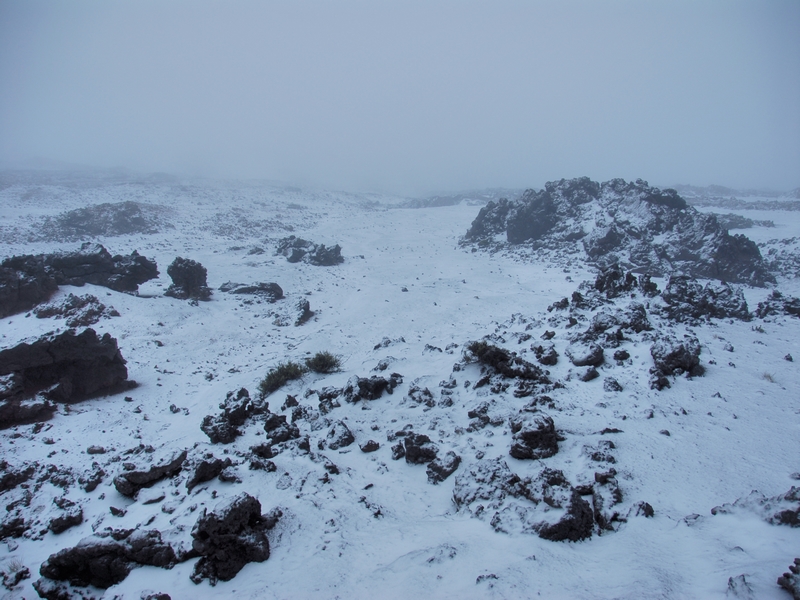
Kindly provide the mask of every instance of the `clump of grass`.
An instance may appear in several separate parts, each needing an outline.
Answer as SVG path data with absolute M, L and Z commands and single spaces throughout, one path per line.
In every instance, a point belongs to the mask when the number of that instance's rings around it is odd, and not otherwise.
M 315 354 L 313 357 L 307 358 L 305 362 L 307 369 L 316 373 L 327 374 L 338 372 L 341 368 L 341 358 L 327 351 L 323 351 Z
M 302 365 L 291 361 L 287 361 L 270 370 L 258 385 L 258 389 L 261 396 L 263 398 L 287 384 L 289 381 L 299 379 L 305 374 L 306 370 Z
M 764 372 L 762 376 L 763 379 L 771 383 L 775 383 L 775 380 L 774 375 L 768 372 Z

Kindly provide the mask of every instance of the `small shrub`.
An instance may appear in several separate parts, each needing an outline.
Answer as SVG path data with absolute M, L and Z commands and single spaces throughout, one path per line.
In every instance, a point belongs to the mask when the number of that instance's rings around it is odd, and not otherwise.
M 258 389 L 261 396 L 263 398 L 282 387 L 291 380 L 299 379 L 305 374 L 306 370 L 302 365 L 291 361 L 287 361 L 270 370 L 266 376 L 259 384 Z
M 317 352 L 313 357 L 305 359 L 307 369 L 316 373 L 327 374 L 337 372 L 341 369 L 341 358 L 327 351 Z
M 775 383 L 774 375 L 768 372 L 764 372 L 762 376 L 764 380 L 765 380 L 771 383 Z
M 465 351 L 466 349 L 468 359 L 481 361 L 488 351 L 495 347 L 483 340 L 479 341 L 472 341 L 465 345 Z

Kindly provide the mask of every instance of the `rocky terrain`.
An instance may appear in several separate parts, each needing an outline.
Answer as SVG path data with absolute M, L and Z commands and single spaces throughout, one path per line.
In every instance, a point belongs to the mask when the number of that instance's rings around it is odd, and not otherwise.
M 644 182 L 565 180 L 507 199 L 459 195 L 428 202 L 243 183 L 196 182 L 138 177 L 4 173 L 1 184 L 0 375 L 0 573 L 7 598 L 403 597 L 414 593 L 437 597 L 796 597 L 800 539 L 799 378 L 800 283 L 792 274 L 792 241 L 781 256 L 763 251 L 765 239 L 800 239 L 800 222 L 775 209 L 693 206 L 674 190 L 655 189 Z M 710 211 L 738 211 L 725 225 L 747 225 L 748 237 L 725 228 Z

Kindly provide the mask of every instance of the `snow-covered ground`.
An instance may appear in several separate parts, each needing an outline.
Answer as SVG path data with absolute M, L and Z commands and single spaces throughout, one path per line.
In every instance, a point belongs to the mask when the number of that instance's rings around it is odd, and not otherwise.
M 0 547 L 0 564 L 23 563 L 33 574 L 5 598 L 32 598 L 41 561 L 104 527 L 156 529 L 187 544 L 199 512 L 243 491 L 259 499 L 265 511 L 279 506 L 285 515 L 270 533 L 271 555 L 266 562 L 248 564 L 233 580 L 212 586 L 190 582 L 194 559 L 167 570 L 143 566 L 105 592 L 105 598 L 139 599 L 145 590 L 169 593 L 172 598 L 397 598 L 417 595 L 441 598 L 725 598 L 729 579 L 744 574 L 756 598 L 788 598 L 774 582 L 800 550 L 800 529 L 768 524 L 757 509 L 740 508 L 712 516 L 711 509 L 758 491 L 772 498 L 800 484 L 800 376 L 788 353 L 800 360 L 800 320 L 790 317 L 669 327 L 677 333 L 691 332 L 701 340 L 705 377 L 677 378 L 667 390 L 649 389 L 650 341 L 639 336 L 625 345 L 632 358 L 623 364 L 607 360 L 595 381 L 582 382 L 566 357 L 566 330 L 546 309 L 595 274 L 583 264 L 538 264 L 458 246 L 479 208 L 465 204 L 421 209 L 397 208 L 401 198 L 299 190 L 266 184 L 124 180 L 110 183 L 13 183 L 0 191 L 4 256 L 75 249 L 80 243 L 25 238 L 40 218 L 89 204 L 130 200 L 164 206 L 162 232 L 91 239 L 122 255 L 135 251 L 158 262 L 160 277 L 141 286 L 139 297 L 94 286 L 60 288 L 55 297 L 91 293 L 122 314 L 93 326 L 116 337 L 137 389 L 61 408 L 37 435 L 30 424 L 0 431 L 2 458 L 15 466 L 35 461 L 81 471 L 97 460 L 109 475 L 91 494 L 71 486 L 67 497 L 83 506 L 84 523 L 62 533 L 7 540 Z M 528 533 L 494 531 L 489 522 L 457 511 L 452 498 L 456 478 L 472 461 L 502 457 L 519 476 L 534 476 L 545 466 L 563 471 L 573 484 L 588 483 L 599 468 L 586 455 L 601 439 L 612 440 L 624 509 L 648 501 L 655 517 L 631 517 L 617 529 L 579 542 L 552 542 Z M 261 424 L 251 423 L 231 445 L 212 445 L 199 427 L 204 415 L 216 413 L 227 392 L 244 387 L 255 393 L 259 380 L 280 361 L 300 361 L 322 350 L 342 356 L 343 371 L 330 375 L 308 374 L 269 396 L 271 410 L 278 413 L 288 393 L 316 409 L 316 397 L 305 392 L 344 384 L 352 377 L 399 372 L 405 381 L 389 396 L 339 407 L 320 418 L 347 422 L 357 442 L 338 451 L 316 449 L 330 427 L 298 423 L 314 451 L 336 464 L 341 473 L 329 477 L 321 461 L 288 451 L 275 456 L 276 472 L 249 470 L 243 453 L 265 439 Z M 493 342 L 535 363 L 531 348 L 549 328 L 560 357 L 549 376 L 565 386 L 548 392 L 557 407 L 549 412 L 563 438 L 554 457 L 524 462 L 508 455 L 510 435 L 507 420 L 530 400 L 471 386 L 481 377 L 477 364 L 453 372 L 466 343 L 491 334 Z M 117 455 L 140 444 L 152 445 L 158 455 L 177 448 L 235 459 L 241 484 L 210 480 L 187 493 L 182 479 L 164 479 L 147 492 L 164 492 L 167 499 L 150 505 L 120 496 L 111 481 L 121 468 Z M 428 483 L 424 466 L 393 460 L 387 435 L 408 426 L 462 457 L 460 470 L 437 486 Z M 162 295 L 170 282 L 166 268 L 179 255 L 205 265 L 213 297 L 196 305 Z M 341 244 L 345 262 L 333 268 L 294 263 L 273 254 L 277 240 L 290 234 L 327 245 Z M 0 347 L 5 348 L 65 326 L 63 322 L 22 313 L 1 320 Z M 730 211 L 777 225 L 741 231 L 757 242 L 800 235 L 800 212 Z M 253 302 L 216 290 L 226 282 L 278 282 L 287 297 L 275 304 Z M 439 382 L 456 378 L 452 406 L 425 407 L 406 397 L 412 382 L 439 395 Z M 276 315 L 304 297 L 316 315 L 303 326 L 276 326 Z M 503 423 L 469 432 L 467 412 L 486 400 Z M 63 491 L 47 483 L 30 506 L 43 524 Z M 751 310 L 769 294 L 769 289 L 745 289 Z M 800 292 L 797 280 L 779 280 L 778 289 L 792 296 Z M 363 454 L 357 446 L 371 438 L 381 443 L 379 451 Z M 624 391 L 604 392 L 605 377 L 615 377 Z M 107 454 L 87 456 L 90 445 L 104 446 Z M 380 360 L 390 358 L 387 373 L 373 371 Z M 128 510 L 124 517 L 111 516 L 111 506 Z M 620 428 L 620 433 L 600 435 L 605 428 Z

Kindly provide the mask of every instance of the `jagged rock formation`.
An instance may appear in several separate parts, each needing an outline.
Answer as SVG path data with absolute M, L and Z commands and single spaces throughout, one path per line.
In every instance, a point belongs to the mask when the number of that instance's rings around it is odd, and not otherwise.
M 170 265 L 167 271 L 173 282 L 166 291 L 164 295 L 180 299 L 206 300 L 210 298 L 212 292 L 207 285 L 207 269 L 194 260 L 177 257 Z
M 780 315 L 788 315 L 800 317 L 800 299 L 798 298 L 785 296 L 775 289 L 764 302 L 760 302 L 756 310 L 756 316 L 762 319 L 769 316 Z
M 670 335 L 661 335 L 652 346 L 650 352 L 655 366 L 651 371 L 652 378 L 650 386 L 654 389 L 661 390 L 670 386 L 667 376 L 686 373 L 690 376 L 697 376 L 702 375 L 704 371 L 699 358 L 701 351 L 700 343 L 696 337 L 686 334 L 682 340 Z
M 750 314 L 746 300 L 741 289 L 735 289 L 723 282 L 709 282 L 704 286 L 686 276 L 671 276 L 661 296 L 667 305 L 664 312 L 667 317 L 674 321 L 695 323 L 707 320 L 711 318 L 734 318 L 742 320 L 750 320 Z
M 274 526 L 281 515 L 280 511 L 274 511 L 262 517 L 260 501 L 246 493 L 242 493 L 227 503 L 221 503 L 210 513 L 205 512 L 198 519 L 192 531 L 193 550 L 202 557 L 196 564 L 191 578 L 196 584 L 207 578 L 213 586 L 218 580 L 227 581 L 233 578 L 249 562 L 263 562 L 269 558 L 270 548 L 266 532 Z
M 588 260 L 602 267 L 617 262 L 653 275 L 665 275 L 676 272 L 693 276 L 760 286 L 775 279 L 768 271 L 756 244 L 742 235 L 730 235 L 712 215 L 704 215 L 686 203 L 674 190 L 653 188 L 641 179 L 631 183 L 618 178 L 601 184 L 585 178 L 548 182 L 542 191 L 527 190 L 519 200 L 491 202 L 482 208 L 465 236 L 465 242 L 489 246 L 498 234 L 505 234 L 507 244 L 527 244 L 536 249 L 573 248 L 578 240 Z
M 136 251 L 127 256 L 112 255 L 100 244 L 84 243 L 78 251 L 41 255 L 23 255 L 9 258 L 0 263 L 0 317 L 27 310 L 48 299 L 59 285 L 83 286 L 87 283 L 107 287 L 116 291 L 135 292 L 140 284 L 158 277 L 157 263 L 139 255 Z
M 276 250 L 276 254 L 285 256 L 290 263 L 304 262 L 312 265 L 321 266 L 333 266 L 343 263 L 344 259 L 341 254 L 341 247 L 337 244 L 329 249 L 323 244 L 317 244 L 292 235 L 279 241 Z
M 249 392 L 246 388 L 242 388 L 237 392 L 233 391 L 228 393 L 225 400 L 218 405 L 222 412 L 217 415 L 206 415 L 202 421 L 201 428 L 213 443 L 227 444 L 233 442 L 241 433 L 238 428 L 242 426 L 248 418 L 269 413 L 269 403 L 251 399 Z
M 795 558 L 793 564 L 789 566 L 789 572 L 784 573 L 777 581 L 778 585 L 791 594 L 794 600 L 800 600 L 800 558 Z
M 98 393 L 131 386 L 133 382 L 127 382 L 126 362 L 119 351 L 116 340 L 107 333 L 100 337 L 90 328 L 80 333 L 70 330 L 57 334 L 49 334 L 31 343 L 24 342 L 14 347 L 0 351 L 0 376 L 13 375 L 18 386 L 17 391 L 9 400 L 17 399 L 45 389 L 48 399 L 64 402 L 78 401 Z

